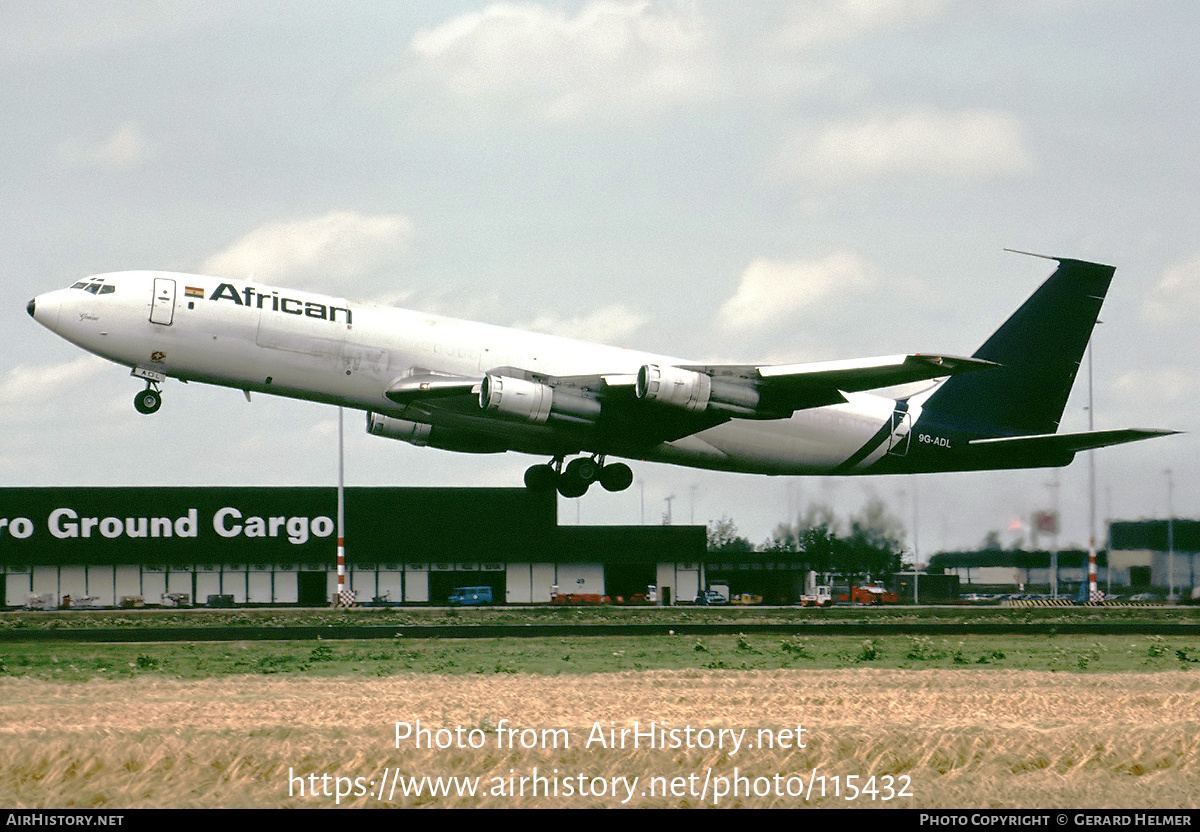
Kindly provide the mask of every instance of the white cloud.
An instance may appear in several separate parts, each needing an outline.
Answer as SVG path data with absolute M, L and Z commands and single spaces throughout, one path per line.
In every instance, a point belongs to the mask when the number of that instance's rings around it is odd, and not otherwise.
M 68 0 L 64 2 L 11 3 L 2 5 L 3 20 L 0 24 L 0 65 L 49 59 L 56 60 L 94 54 L 138 44 L 155 43 L 232 16 L 231 6 L 200 0 L 162 0 L 149 4 L 131 4 L 113 3 L 106 0 Z
M 991 110 L 971 110 L 948 112 L 920 109 L 896 115 L 882 115 L 859 120 L 836 122 L 816 129 L 804 128 L 789 138 L 776 158 L 776 168 L 785 175 L 814 180 L 874 179 L 894 175 L 922 175 L 976 179 L 1020 173 L 1032 168 L 1032 160 L 1023 140 L 1021 124 L 1009 114 Z
M 1143 307 L 1143 318 L 1153 323 L 1171 323 L 1193 318 L 1200 307 L 1200 253 L 1190 259 L 1167 268 L 1162 278 L 1146 300 Z
M 109 170 L 120 170 L 133 168 L 144 162 L 150 154 L 151 146 L 140 125 L 132 121 L 127 121 L 116 128 L 108 137 L 97 143 L 90 143 L 80 139 L 71 139 L 60 144 L 57 150 L 58 159 L 63 166 L 70 169 L 83 168 L 97 168 Z
M 920 23 L 935 17 L 951 4 L 948 0 L 817 0 L 793 5 L 787 21 L 781 30 L 779 40 L 794 46 L 807 47 L 852 41 L 872 32 L 895 29 Z
M 72 396 L 85 384 L 99 376 L 102 370 L 110 365 L 99 358 L 88 355 L 61 364 L 32 366 L 22 365 L 11 368 L 0 380 L 0 402 L 13 407 L 24 407 L 43 404 Z
M 751 330 L 772 327 L 798 315 L 813 316 L 819 314 L 830 298 L 863 291 L 873 284 L 869 267 L 855 252 L 842 250 L 816 261 L 781 262 L 760 258 L 751 263 L 743 273 L 735 294 L 722 305 L 719 314 L 720 326 L 727 330 Z
M 368 276 L 397 261 L 407 253 L 412 233 L 412 222 L 402 214 L 366 215 L 350 211 L 334 211 L 319 216 L 268 223 L 249 232 L 226 249 L 207 259 L 203 265 L 203 271 L 217 275 L 264 280 L 285 280 L 295 284 L 316 285 L 330 290 L 329 281 L 344 283 Z
M 464 107 L 557 123 L 635 116 L 713 98 L 726 86 L 712 35 L 699 14 L 642 3 L 598 1 L 585 4 L 572 18 L 559 9 L 499 2 L 414 35 L 400 68 L 386 81 L 389 88 L 438 97 L 433 109 L 442 109 L 445 98 Z
M 572 338 L 618 345 L 623 343 L 645 323 L 645 317 L 639 313 L 618 305 L 611 305 L 596 310 L 588 315 L 562 318 L 547 314 L 540 315 L 529 323 L 518 324 L 519 328 Z
M 1123 400 L 1140 401 L 1153 401 L 1156 408 L 1188 401 L 1194 394 L 1196 383 L 1196 375 L 1194 371 L 1178 366 L 1165 366 L 1152 369 L 1139 368 L 1135 371 L 1121 373 L 1114 382 L 1115 389 Z

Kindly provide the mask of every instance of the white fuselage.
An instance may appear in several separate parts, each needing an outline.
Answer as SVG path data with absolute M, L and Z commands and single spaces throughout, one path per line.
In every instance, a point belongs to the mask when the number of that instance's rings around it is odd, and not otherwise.
M 423 372 L 477 378 L 499 366 L 552 376 L 633 375 L 645 364 L 688 365 L 696 362 L 401 309 L 359 304 L 323 295 L 206 276 L 144 271 L 115 273 L 94 277 L 113 289 L 88 290 L 83 283 L 36 297 L 35 319 L 78 346 L 117 363 L 169 377 L 340 405 L 402 419 L 438 424 L 439 412 L 396 404 L 383 393 L 403 375 Z M 867 448 L 894 419 L 896 401 L 872 394 L 848 393 L 844 404 L 800 410 L 787 419 L 734 419 L 675 441 L 661 443 L 644 454 L 644 459 L 722 470 L 775 474 L 860 473 L 906 438 L 908 418 L 868 452 Z M 502 438 L 509 429 L 521 437 L 507 447 L 527 452 L 552 454 L 552 442 L 540 448 L 539 430 L 513 424 L 481 410 L 445 417 Z M 547 437 L 553 427 L 541 426 Z

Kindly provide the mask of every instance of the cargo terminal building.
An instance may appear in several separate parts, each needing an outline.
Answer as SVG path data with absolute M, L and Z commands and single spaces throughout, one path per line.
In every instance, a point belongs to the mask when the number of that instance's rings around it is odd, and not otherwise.
M 31 595 L 50 595 L 56 605 L 66 596 L 98 606 L 118 606 L 123 598 L 139 598 L 156 605 L 165 594 L 183 593 L 201 605 L 210 596 L 226 596 L 237 604 L 327 605 L 336 589 L 337 497 L 333 487 L 0 488 L 0 607 L 18 607 Z M 656 586 L 661 604 L 692 600 L 705 580 L 706 529 L 700 526 L 558 526 L 556 494 L 522 489 L 357 487 L 345 489 L 346 581 L 360 601 L 443 605 L 455 586 L 490 586 L 497 603 L 548 603 L 553 591 L 628 597 Z

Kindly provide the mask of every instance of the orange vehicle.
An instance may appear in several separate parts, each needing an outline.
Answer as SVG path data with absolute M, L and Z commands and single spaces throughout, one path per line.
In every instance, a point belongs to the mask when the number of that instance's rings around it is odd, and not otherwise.
M 877 582 L 859 585 L 850 585 L 849 596 L 839 594 L 838 601 L 844 603 L 872 605 L 894 604 L 899 602 L 896 593 L 887 589 Z

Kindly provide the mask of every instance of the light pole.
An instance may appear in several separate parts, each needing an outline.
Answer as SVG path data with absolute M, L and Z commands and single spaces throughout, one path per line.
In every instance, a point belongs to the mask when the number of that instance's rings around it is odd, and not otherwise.
M 1088 572 L 1088 602 L 1096 602 L 1104 600 L 1098 588 L 1096 568 L 1095 518 L 1096 512 L 1095 487 L 1095 463 L 1094 450 L 1088 450 L 1089 470 L 1089 549 Z M 1094 431 L 1093 365 L 1092 356 L 1092 342 L 1089 338 L 1088 345 L 1088 398 L 1089 432 Z
M 920 566 L 918 530 L 919 515 L 918 502 L 918 491 L 917 486 L 914 481 L 912 496 L 913 496 L 913 529 L 912 533 L 913 543 L 914 567 L 914 605 L 919 604 L 919 574 Z
M 1174 556 L 1173 513 L 1173 482 L 1171 469 L 1166 469 L 1167 485 L 1167 512 L 1168 516 L 1167 521 L 1168 551 L 1167 555 L 1168 563 L 1168 601 L 1173 601 L 1175 592 L 1173 568 Z

